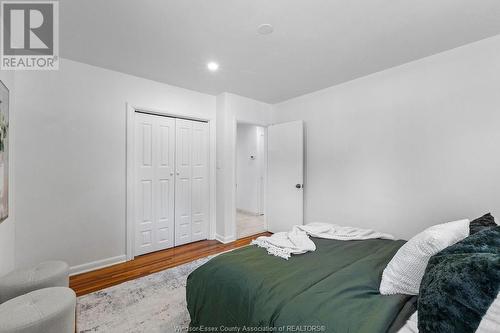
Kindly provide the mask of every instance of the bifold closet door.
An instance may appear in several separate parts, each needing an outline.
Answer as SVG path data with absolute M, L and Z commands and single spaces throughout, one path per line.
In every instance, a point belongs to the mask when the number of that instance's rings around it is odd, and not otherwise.
M 180 119 L 176 119 L 176 174 L 175 197 L 175 244 L 176 246 L 200 240 L 207 238 L 208 214 L 208 204 L 209 200 L 208 183 L 208 123 Z
M 136 179 L 135 190 L 135 212 L 136 218 L 135 229 L 135 255 L 139 255 L 168 248 L 174 246 L 174 191 L 175 187 L 174 180 L 175 156 L 175 119 L 171 118 L 147 114 L 136 113 L 135 140 L 135 175 Z

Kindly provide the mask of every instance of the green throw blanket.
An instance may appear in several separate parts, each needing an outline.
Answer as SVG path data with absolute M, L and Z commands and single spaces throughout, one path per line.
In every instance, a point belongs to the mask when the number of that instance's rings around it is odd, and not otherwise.
M 476 233 L 437 254 L 430 259 L 420 287 L 420 294 L 418 300 L 418 327 L 420 333 L 448 332 L 458 333 L 475 332 L 479 325 L 483 316 L 497 296 L 500 286 L 500 225 Z

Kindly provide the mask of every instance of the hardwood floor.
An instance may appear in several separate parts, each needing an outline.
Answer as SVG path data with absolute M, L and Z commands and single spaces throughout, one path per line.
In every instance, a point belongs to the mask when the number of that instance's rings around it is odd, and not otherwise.
M 201 241 L 177 247 L 140 256 L 131 261 L 115 265 L 90 272 L 84 273 L 70 277 L 70 287 L 80 296 L 131 280 L 173 267 L 204 257 L 237 248 L 249 244 L 251 240 L 263 235 L 271 235 L 267 232 L 243 238 L 228 244 L 223 244 L 213 240 Z

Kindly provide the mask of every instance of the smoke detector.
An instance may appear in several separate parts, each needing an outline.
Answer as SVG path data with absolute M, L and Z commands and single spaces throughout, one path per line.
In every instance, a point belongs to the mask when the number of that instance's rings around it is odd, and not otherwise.
M 274 27 L 270 24 L 261 24 L 258 28 L 257 30 L 259 34 L 263 35 L 267 35 L 272 33 L 274 31 Z

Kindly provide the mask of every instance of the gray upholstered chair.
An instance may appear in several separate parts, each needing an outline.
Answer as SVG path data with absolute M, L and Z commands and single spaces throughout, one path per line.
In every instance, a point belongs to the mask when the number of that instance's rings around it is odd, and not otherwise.
M 76 296 L 75 292 L 69 288 L 65 287 L 56 287 L 37 290 L 21 296 L 12 299 L 0 305 L 0 333 L 75 333 L 75 318 Z
M 69 287 L 69 267 L 65 262 L 59 261 L 48 261 L 31 268 L 26 269 L 16 270 L 0 278 L 0 304 L 18 296 L 40 289 L 52 287 Z
M 75 329 L 75 319 L 76 297 L 74 291 L 68 288 L 69 282 L 69 268 L 66 263 L 59 261 L 49 261 L 28 269 L 16 270 L 0 278 L 0 333 L 73 333 Z

